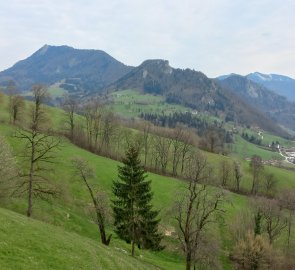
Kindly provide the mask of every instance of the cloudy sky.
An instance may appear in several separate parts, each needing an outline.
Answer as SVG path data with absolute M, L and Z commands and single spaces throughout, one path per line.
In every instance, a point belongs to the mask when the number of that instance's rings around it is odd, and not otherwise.
M 122 62 L 129 65 L 139 65 L 144 59 L 158 58 L 170 60 L 170 66 L 182 68 L 190 68 L 201 71 L 211 77 L 232 72 L 246 74 L 255 71 L 284 74 L 295 78 L 295 0 L 289 0 L 180 0 L 58 0 L 10 0 L 0 2 L 0 70 L 7 68 L 19 60 L 27 57 L 45 44 L 54 45 L 68 45 L 76 48 L 99 49 L 103 50 Z

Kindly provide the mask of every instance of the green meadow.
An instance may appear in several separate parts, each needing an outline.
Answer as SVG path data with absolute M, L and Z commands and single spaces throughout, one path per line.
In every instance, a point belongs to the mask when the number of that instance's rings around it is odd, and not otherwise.
M 26 209 L 26 197 L 9 198 L 1 203 L 0 214 L 0 261 L 1 269 L 165 269 L 184 269 L 184 260 L 178 243 L 173 216 L 173 205 L 179 193 L 185 186 L 186 181 L 156 174 L 148 173 L 148 177 L 152 182 L 152 190 L 154 194 L 154 208 L 160 210 L 161 222 L 160 230 L 164 233 L 170 230 L 174 232 L 169 236 L 165 236 L 163 242 L 167 249 L 160 252 L 154 252 L 136 249 L 136 258 L 130 257 L 130 246 L 119 239 L 114 233 L 111 218 L 107 227 L 108 233 L 113 233 L 113 238 L 109 247 L 102 246 L 99 241 L 98 229 L 91 217 L 91 201 L 84 185 L 75 175 L 70 160 L 75 156 L 84 157 L 95 170 L 95 176 L 91 181 L 92 186 L 103 191 L 112 199 L 112 183 L 117 177 L 117 169 L 119 162 L 91 153 L 72 144 L 63 137 L 60 148 L 56 153 L 55 163 L 51 165 L 49 175 L 53 182 L 59 187 L 60 193 L 56 198 L 45 201 L 38 199 L 34 200 L 33 218 L 29 219 L 24 216 Z M 230 224 L 237 214 L 249 210 L 249 198 L 245 196 L 226 191 L 228 201 L 224 204 L 225 212 L 217 224 L 213 224 L 210 229 L 215 236 L 221 248 L 219 256 L 223 269 L 234 269 L 227 257 L 233 246 Z M 236 135 L 233 149 L 234 155 L 227 157 L 211 153 L 203 152 L 211 166 L 217 181 L 219 166 L 223 159 L 232 162 L 237 159 L 241 162 L 243 172 L 242 189 L 249 189 L 251 185 L 251 175 L 249 167 L 249 162 L 244 159 L 254 154 L 260 155 L 265 159 L 269 159 L 277 153 L 263 150 Z M 26 168 L 19 156 L 23 149 L 23 143 L 14 137 L 17 128 L 8 124 L 7 97 L 0 108 L 0 135 L 4 136 L 11 146 L 21 168 Z M 273 173 L 277 181 L 277 189 L 295 188 L 295 171 L 265 165 L 265 171 Z M 61 129 L 64 118 L 64 111 L 54 108 L 48 108 L 48 112 L 52 120 L 52 128 Z M 152 101 L 156 102 L 157 96 L 143 97 L 150 102 L 149 106 L 157 108 Z M 276 245 L 280 246 L 284 242 L 286 235 L 282 235 Z M 116 111 L 124 112 L 123 108 L 126 104 L 121 104 Z M 126 100 L 130 101 L 129 92 L 126 92 Z M 292 241 L 294 242 L 295 236 L 293 232 Z

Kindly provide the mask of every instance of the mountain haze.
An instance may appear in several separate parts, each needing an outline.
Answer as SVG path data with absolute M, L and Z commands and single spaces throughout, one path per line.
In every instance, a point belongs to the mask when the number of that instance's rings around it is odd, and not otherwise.
M 295 79 L 286 76 L 275 74 L 263 74 L 258 72 L 254 72 L 247 75 L 247 78 L 257 83 L 262 85 L 271 90 L 272 90 L 278 94 L 286 97 L 290 100 L 295 102 Z
M 45 45 L 32 55 L 26 59 L 18 62 L 9 69 L 0 72 L 0 85 L 5 85 L 10 80 L 14 80 L 18 88 L 25 91 L 29 90 L 34 83 L 41 83 L 49 85 L 60 83 L 62 87 L 70 91 L 89 92 L 102 90 L 107 85 L 129 72 L 132 68 L 118 61 L 103 51 L 99 50 L 83 50 L 77 49 L 67 46 L 55 46 Z
M 135 89 L 143 93 L 150 93 L 164 96 L 167 103 L 181 104 L 199 111 L 205 111 L 213 115 L 219 116 L 230 121 L 236 121 L 241 124 L 250 125 L 257 125 L 266 130 L 281 134 L 285 134 L 277 125 L 275 121 L 273 121 L 256 108 L 248 104 L 236 94 L 221 86 L 214 80 L 210 79 L 201 72 L 196 71 L 189 69 L 178 69 L 172 68 L 167 60 L 155 59 L 157 60 L 147 60 L 124 76 L 110 85 L 107 89 L 109 91 L 116 91 L 128 89 Z
M 226 88 L 230 90 L 248 103 L 253 105 L 254 107 L 258 108 L 270 117 L 282 125 L 292 130 L 295 130 L 295 103 L 288 101 L 286 97 L 281 96 L 261 85 L 250 80 L 247 76 L 235 75 L 231 75 L 226 78 L 222 80 L 219 80 L 219 84 Z
M 130 89 L 135 89 L 141 92 L 163 96 L 167 103 L 180 104 L 201 112 L 205 112 L 225 120 L 237 122 L 243 125 L 254 125 L 268 131 L 282 135 L 286 135 L 278 126 L 274 118 L 293 130 L 295 121 L 291 116 L 294 110 L 288 105 L 285 110 L 286 99 L 269 96 L 265 94 L 263 98 L 267 97 L 265 104 L 256 103 L 251 99 L 247 99 L 238 91 L 232 89 L 235 85 L 225 83 L 232 77 L 237 75 L 224 76 L 222 83 L 208 77 L 201 72 L 189 69 L 172 68 L 167 60 L 157 59 L 147 60 L 137 67 L 130 67 L 118 61 L 103 51 L 97 50 L 81 50 L 66 46 L 55 46 L 45 45 L 26 59 L 18 62 L 9 69 L 0 72 L 0 86 L 6 86 L 10 80 L 14 80 L 18 88 L 23 91 L 28 91 L 36 83 L 58 86 L 65 89 L 71 94 L 79 98 L 88 98 L 109 92 Z M 280 113 L 279 118 L 273 115 L 278 112 Z

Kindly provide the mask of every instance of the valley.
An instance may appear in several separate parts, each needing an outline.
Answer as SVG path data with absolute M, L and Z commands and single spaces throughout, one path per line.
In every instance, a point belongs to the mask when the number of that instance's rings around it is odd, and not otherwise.
M 103 52 L 76 50 L 66 46 L 47 46 L 41 48 L 27 60 L 21 61 L 10 70 L 0 73 L 0 81 L 3 89 L 0 96 L 0 191 L 0 230 L 0 265 L 7 269 L 184 269 L 187 264 L 187 250 L 181 237 L 183 230 L 179 220 L 190 212 L 185 209 L 189 202 L 189 191 L 201 197 L 199 204 L 193 201 L 194 213 L 190 218 L 196 223 L 203 218 L 204 222 L 198 232 L 201 236 L 191 258 L 197 269 L 238 269 L 241 260 L 239 250 L 248 236 L 255 242 L 254 232 L 261 237 L 264 260 L 270 269 L 290 269 L 294 266 L 295 234 L 292 225 L 294 218 L 292 197 L 295 193 L 294 136 L 282 128 L 280 119 L 285 118 L 284 125 L 294 131 L 292 102 L 274 94 L 262 86 L 253 85 L 243 78 L 241 84 L 221 83 L 193 70 L 174 69 L 165 60 L 147 60 L 136 68 L 125 65 Z M 135 247 L 135 257 L 131 256 L 130 244 L 134 238 L 126 239 L 119 235 L 113 212 L 114 184 L 118 179 L 118 168 L 126 164 L 126 152 L 134 147 L 150 185 L 151 197 L 149 208 L 159 211 L 159 231 L 163 248 L 155 249 L 145 248 L 148 231 L 140 232 Z M 113 236 L 108 246 L 100 243 L 100 225 L 94 217 L 103 213 L 105 231 Z M 87 162 L 87 169 L 83 179 L 90 182 L 85 186 L 73 166 L 73 157 Z M 31 200 L 32 208 L 28 216 L 29 181 L 35 186 Z M 278 228 L 275 232 L 268 230 L 269 220 L 277 219 Z M 7 179 L 7 159 L 15 175 Z M 35 146 L 39 160 L 28 157 Z M 262 96 L 253 107 L 253 92 Z M 282 112 L 275 120 L 270 109 Z M 100 66 L 99 76 L 90 66 L 97 68 L 97 61 Z M 33 64 L 37 57 L 41 74 Z M 102 208 L 92 206 L 95 197 Z M 197 216 L 214 205 L 207 215 Z M 91 188 L 96 192 L 94 198 L 88 195 Z M 52 72 L 58 69 L 62 71 L 57 75 Z M 252 97 L 248 95 L 250 85 Z

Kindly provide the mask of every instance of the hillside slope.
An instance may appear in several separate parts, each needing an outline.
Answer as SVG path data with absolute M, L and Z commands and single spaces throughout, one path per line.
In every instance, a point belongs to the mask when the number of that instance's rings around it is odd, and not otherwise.
M 27 269 L 83 269 L 82 263 L 90 257 L 91 264 L 85 269 L 95 269 L 91 266 L 101 259 L 96 252 L 96 248 L 101 255 L 110 256 L 102 251 L 100 252 L 101 247 L 95 245 L 98 238 L 97 228 L 89 216 L 89 195 L 79 180 L 74 177 L 70 161 L 73 156 L 77 155 L 86 159 L 95 168 L 96 176 L 90 183 L 107 192 L 111 196 L 112 182 L 117 176 L 117 167 L 120 163 L 88 152 L 71 144 L 67 140 L 63 140 L 61 150 L 58 154 L 54 171 L 50 176 L 62 189 L 63 195 L 51 201 L 45 201 L 35 200 L 33 217 L 61 227 L 57 228 L 47 225 L 40 231 L 34 221 L 26 222 L 27 218 L 20 216 L 22 218 L 13 218 L 15 214 L 10 214 L 15 222 L 11 222 L 5 214 L 3 220 L 8 220 L 7 224 L 0 219 L 0 239 L 5 239 L 4 246 L 0 253 L 0 266 L 5 265 L 9 269 L 21 269 L 22 264 L 32 266 Z M 175 199 L 175 195 L 185 183 L 172 178 L 149 173 L 148 177 L 152 182 L 152 189 L 154 193 L 154 202 L 155 208 L 161 210 L 161 230 L 171 229 L 174 225 L 171 216 L 171 208 Z M 227 256 L 228 252 L 232 247 L 231 235 L 227 226 L 236 214 L 247 206 L 247 197 L 229 193 L 228 198 L 233 204 L 226 204 L 225 225 L 215 229 L 216 239 L 222 248 L 220 256 L 223 264 L 223 269 L 232 269 Z M 145 261 L 158 266 L 162 269 L 183 269 L 183 260 L 180 255 L 175 233 L 170 237 L 165 237 L 165 243 L 169 243 L 166 250 L 156 253 L 138 250 L 138 257 Z M 278 188 L 294 187 L 294 172 L 272 167 L 266 167 L 266 171 L 272 171 L 278 179 Z M 0 128 L 0 134 L 6 137 L 17 154 L 22 147 L 19 141 L 11 135 L 16 131 L 15 127 L 1 123 Z M 208 160 L 212 166 L 214 173 L 218 173 L 218 166 L 222 160 L 232 160 L 227 157 L 219 155 L 207 153 Z M 24 197 L 23 199 L 13 199 L 7 207 L 24 214 L 26 202 Z M 251 184 L 251 176 L 249 170 L 249 165 L 246 161 L 242 161 L 244 173 L 242 187 L 248 189 Z M 111 253 L 120 258 L 117 254 L 117 248 L 129 251 L 129 247 L 114 237 L 110 246 Z M 119 261 L 125 268 L 117 268 L 118 261 L 111 256 L 113 265 L 107 261 L 102 263 L 106 265 L 104 269 L 128 269 L 128 262 Z M 71 267 L 54 268 L 52 260 Z M 76 255 L 81 253 L 80 262 L 76 262 Z M 133 269 L 145 269 L 139 264 Z M 68 260 L 75 261 L 74 267 Z M 108 226 L 108 230 L 112 231 L 112 227 Z M 48 235 L 53 239 L 48 240 Z M 129 257 L 124 252 L 123 256 Z M 63 258 L 58 258 L 60 253 Z M 56 110 L 56 114 L 62 112 Z M 15 264 L 18 268 L 12 268 Z M 149 269 L 149 265 L 143 265 Z M 1 229 L 2 223 L 5 228 Z
M 292 130 L 295 130 L 295 121 L 294 117 L 295 111 L 295 103 L 288 101 L 285 97 L 281 96 L 266 88 L 250 80 L 246 77 L 238 75 L 231 75 L 224 79 L 219 81 L 220 84 L 230 90 L 241 98 L 259 109 L 270 116 L 274 120 Z
M 87 238 L 77 234 L 64 231 L 62 228 L 50 225 L 24 216 L 11 211 L 0 208 L 0 264 L 2 270 L 15 269 L 29 270 L 52 269 L 58 270 L 71 269 L 103 269 L 101 270 L 114 269 L 160 269 L 139 259 L 135 259 L 127 255 L 121 250 L 111 247 L 105 247 L 97 241 Z
M 236 94 L 221 86 L 213 80 L 204 75 L 203 73 L 188 69 L 183 70 L 170 67 L 169 62 L 165 60 L 157 60 L 147 60 L 124 76 L 112 84 L 107 88 L 109 92 L 114 91 L 130 89 L 135 89 L 143 93 L 147 93 L 161 95 L 165 97 L 166 102 L 170 103 L 179 104 L 189 107 L 201 112 L 207 112 L 213 115 L 221 117 L 223 119 L 227 119 L 238 122 L 244 125 L 259 125 L 262 129 L 280 134 L 284 134 L 273 120 L 269 118 L 257 108 L 251 105 L 240 98 Z
M 159 59 L 145 61 L 139 66 L 135 68 L 125 65 L 104 52 L 97 50 L 80 50 L 65 46 L 53 46 L 45 45 L 28 58 L 17 63 L 12 67 L 0 73 L 0 86 L 7 86 L 12 79 L 19 90 L 28 91 L 34 83 L 42 83 L 50 86 L 61 95 L 65 89 L 68 93 L 79 98 L 90 98 L 94 95 L 100 95 L 106 91 L 136 89 L 146 93 L 163 95 L 168 103 L 180 104 L 198 111 L 207 112 L 228 121 L 238 122 L 243 125 L 255 125 L 280 135 L 285 135 L 278 125 L 262 112 L 259 107 L 253 106 L 225 87 L 220 87 L 216 81 L 210 79 L 203 73 L 188 69 L 178 69 L 170 67 L 168 61 Z

